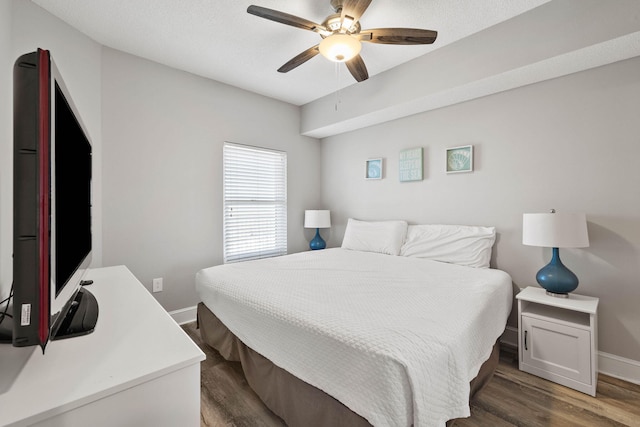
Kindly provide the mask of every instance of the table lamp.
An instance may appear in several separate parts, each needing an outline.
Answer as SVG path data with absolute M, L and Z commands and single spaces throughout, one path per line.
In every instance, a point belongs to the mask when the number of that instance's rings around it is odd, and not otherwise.
M 304 228 L 316 228 L 316 233 L 314 238 L 310 242 L 310 249 L 313 250 L 323 249 L 326 247 L 326 243 L 319 234 L 319 228 L 330 228 L 331 224 L 330 219 L 330 210 L 305 210 Z
M 575 248 L 588 247 L 589 243 L 586 220 L 586 215 L 582 213 L 557 213 L 553 208 L 550 213 L 539 213 L 523 214 L 523 236 L 522 241 L 524 245 L 547 247 L 552 247 L 552 258 L 549 264 L 540 269 L 536 276 L 537 282 L 546 290 L 548 295 L 567 298 L 568 294 L 576 289 L 579 282 L 577 276 L 562 263 L 559 256 L 559 248 Z

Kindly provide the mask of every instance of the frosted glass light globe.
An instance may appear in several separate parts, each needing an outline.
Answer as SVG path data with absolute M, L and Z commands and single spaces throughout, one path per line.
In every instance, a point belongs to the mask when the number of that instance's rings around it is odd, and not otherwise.
M 346 34 L 334 34 L 323 39 L 319 45 L 319 49 L 321 54 L 328 59 L 335 62 L 345 62 L 358 55 L 361 49 L 361 42 L 356 38 Z

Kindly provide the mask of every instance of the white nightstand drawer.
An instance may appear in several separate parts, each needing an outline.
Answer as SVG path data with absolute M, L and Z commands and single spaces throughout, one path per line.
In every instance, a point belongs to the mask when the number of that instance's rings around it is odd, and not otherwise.
M 591 384 L 591 335 L 589 331 L 579 328 L 571 327 L 523 315 L 522 319 L 523 335 L 523 354 L 523 363 L 532 367 L 586 384 Z

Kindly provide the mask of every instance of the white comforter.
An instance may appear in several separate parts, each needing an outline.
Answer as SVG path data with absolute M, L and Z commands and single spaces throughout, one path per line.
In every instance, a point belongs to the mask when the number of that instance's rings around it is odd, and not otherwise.
M 503 331 L 512 305 L 512 283 L 509 275 L 499 270 L 470 268 L 421 259 L 346 250 L 337 248 L 296 254 L 276 258 L 223 265 L 201 270 L 196 277 L 196 287 L 202 300 L 225 325 L 248 346 L 297 377 L 331 395 L 376 426 L 442 426 L 449 419 L 469 416 L 469 384 L 489 355 L 496 340 Z

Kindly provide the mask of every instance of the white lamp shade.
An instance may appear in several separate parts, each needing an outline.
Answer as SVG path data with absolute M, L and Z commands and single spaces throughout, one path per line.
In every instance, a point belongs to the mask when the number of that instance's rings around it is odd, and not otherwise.
M 328 59 L 335 62 L 344 62 L 349 60 L 356 56 L 361 51 L 361 42 L 356 38 L 346 34 L 334 34 L 325 38 L 319 43 L 319 52 Z
M 304 228 L 331 228 L 330 215 L 330 210 L 305 210 Z
M 525 245 L 556 248 L 574 248 L 589 247 L 589 242 L 586 219 L 585 213 L 532 213 L 530 214 L 523 214 L 523 232 L 522 243 Z

